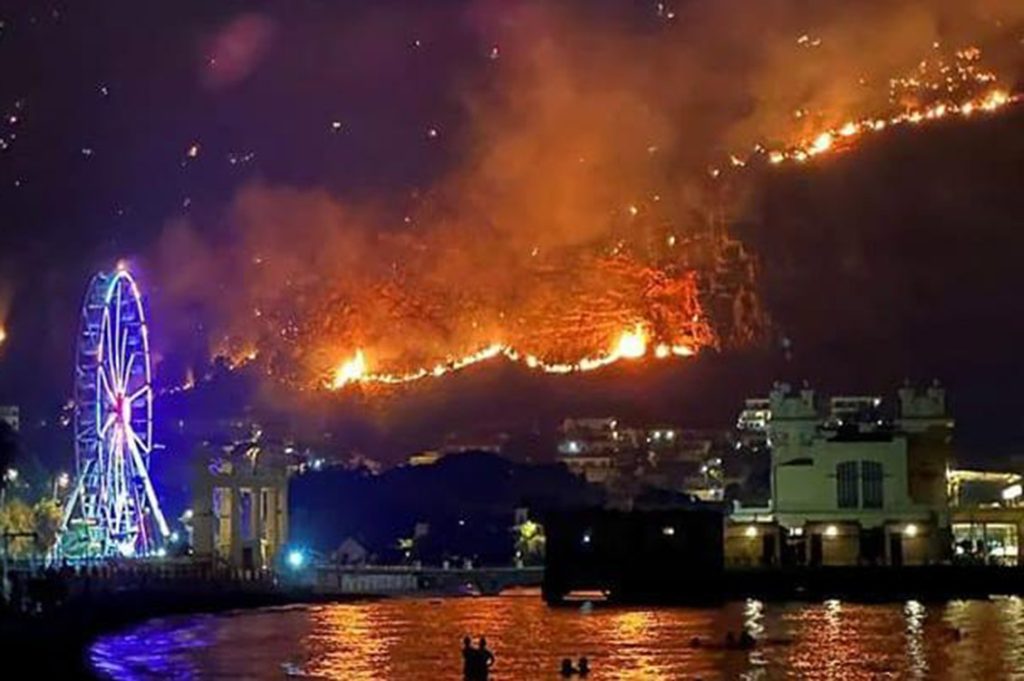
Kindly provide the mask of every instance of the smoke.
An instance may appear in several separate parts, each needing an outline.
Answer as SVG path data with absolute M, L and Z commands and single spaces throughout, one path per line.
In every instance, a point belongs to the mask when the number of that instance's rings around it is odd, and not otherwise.
M 274 38 L 275 24 L 265 16 L 254 13 L 246 13 L 235 18 L 216 32 L 203 48 L 201 78 L 205 86 L 211 89 L 219 89 L 245 80 L 258 67 L 260 62 L 266 55 Z
M 728 234 L 725 225 L 745 213 L 743 198 L 757 172 L 717 180 L 708 173 L 734 154 L 747 155 L 759 144 L 791 144 L 851 118 L 884 114 L 977 86 L 952 68 L 957 50 L 973 45 L 981 49 L 981 66 L 1012 86 L 1022 64 L 1024 5 L 1017 0 L 925 1 L 718 0 L 626 9 L 609 2 L 474 2 L 458 15 L 479 43 L 480 63 L 458 69 L 447 80 L 465 111 L 465 125 L 442 136 L 455 162 L 410 201 L 393 193 L 355 200 L 319 188 L 250 183 L 215 220 L 169 224 L 155 255 L 162 318 L 179 324 L 175 334 L 235 361 L 256 355 L 271 373 L 310 384 L 361 347 L 375 365 L 407 370 L 500 341 L 553 360 L 571 359 L 601 351 L 625 328 L 640 323 L 659 340 L 705 346 L 757 337 L 765 322 L 755 291 L 756 264 Z

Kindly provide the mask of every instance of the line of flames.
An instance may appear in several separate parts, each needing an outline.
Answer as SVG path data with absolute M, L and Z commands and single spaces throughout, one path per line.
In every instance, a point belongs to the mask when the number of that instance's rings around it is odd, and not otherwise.
M 493 343 L 475 352 L 439 363 L 432 367 L 403 373 L 370 372 L 365 353 L 360 349 L 350 358 L 340 364 L 324 386 L 332 390 L 339 390 L 353 384 L 402 385 L 433 377 L 439 377 L 463 370 L 474 365 L 501 357 L 535 371 L 560 375 L 593 371 L 623 360 L 639 359 L 647 356 L 651 348 L 647 335 L 641 325 L 622 333 L 612 349 L 606 354 L 584 358 L 572 363 L 548 362 L 535 355 L 523 353 L 508 345 L 500 343 Z M 653 356 L 658 359 L 666 359 L 670 357 L 690 357 L 696 352 L 690 345 L 660 343 L 653 346 Z
M 751 153 L 744 158 L 734 155 L 730 156 L 730 163 L 733 168 L 743 168 L 756 159 L 763 158 L 774 166 L 789 162 L 804 163 L 815 157 L 840 148 L 848 147 L 865 134 L 882 132 L 890 128 L 909 125 L 918 125 L 950 118 L 958 115 L 966 119 L 981 114 L 991 114 L 1024 100 L 1024 95 L 1019 93 L 1013 94 L 1004 89 L 993 89 L 980 96 L 959 102 L 943 102 L 920 108 L 915 108 L 890 117 L 871 117 L 849 121 L 839 126 L 825 130 L 790 147 L 770 149 L 758 144 Z M 710 168 L 711 177 L 718 177 L 722 171 L 718 168 Z

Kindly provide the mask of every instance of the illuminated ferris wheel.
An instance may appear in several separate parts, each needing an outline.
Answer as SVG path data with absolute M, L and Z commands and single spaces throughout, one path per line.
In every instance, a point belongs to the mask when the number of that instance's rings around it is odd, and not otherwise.
M 69 523 L 79 525 L 86 535 L 87 548 L 80 545 L 77 554 L 132 556 L 154 554 L 169 534 L 149 473 L 149 460 L 153 445 L 153 395 L 148 333 L 140 292 L 129 271 L 120 265 L 114 273 L 99 273 L 92 279 L 83 304 L 77 342 L 74 395 L 74 411 L 77 481 L 65 508 L 63 537 L 69 537 Z M 66 550 L 70 542 L 62 541 Z

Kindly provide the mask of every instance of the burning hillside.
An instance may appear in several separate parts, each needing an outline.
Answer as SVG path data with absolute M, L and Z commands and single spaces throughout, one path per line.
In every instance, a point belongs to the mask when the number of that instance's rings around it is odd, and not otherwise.
M 746 186 L 775 164 L 806 161 L 849 149 L 865 136 L 893 128 L 986 115 L 1020 101 L 1013 82 L 1024 59 L 1024 4 L 1010 0 L 823 2 L 730 2 L 663 5 L 639 24 L 581 1 L 556 12 L 536 3 L 473 2 L 459 13 L 480 44 L 481 61 L 439 76 L 460 100 L 465 119 L 454 131 L 425 124 L 419 145 L 446 144 L 453 161 L 425 188 L 348 201 L 324 190 L 252 185 L 240 193 L 210 237 L 193 223 L 175 223 L 166 232 L 160 257 L 164 304 L 200 315 L 213 353 L 260 364 L 268 373 L 307 387 L 413 383 L 500 357 L 549 374 L 589 371 L 623 359 L 687 357 L 704 349 L 758 338 L 768 323 L 756 296 L 756 262 L 728 233 L 729 220 L 743 213 Z M 202 288 L 209 279 L 221 282 L 221 295 L 210 297 Z

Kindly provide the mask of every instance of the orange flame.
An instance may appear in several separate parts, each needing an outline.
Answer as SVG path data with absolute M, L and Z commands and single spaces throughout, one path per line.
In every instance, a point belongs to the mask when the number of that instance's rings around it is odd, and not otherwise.
M 604 355 L 584 358 L 572 363 L 548 362 L 532 354 L 524 354 L 507 345 L 494 343 L 475 352 L 431 367 L 424 367 L 405 373 L 370 372 L 366 358 L 362 350 L 340 364 L 326 383 L 326 387 L 331 390 L 340 390 L 352 384 L 370 384 L 397 385 L 411 383 L 429 377 L 437 378 L 501 356 L 514 363 L 521 364 L 532 370 L 550 374 L 567 374 L 593 371 L 608 366 L 625 359 L 640 359 L 648 353 L 648 335 L 640 324 L 631 329 L 622 332 L 611 351 Z M 685 344 L 659 344 L 656 348 L 655 357 L 662 360 L 671 357 L 688 357 L 695 354 L 693 348 Z

